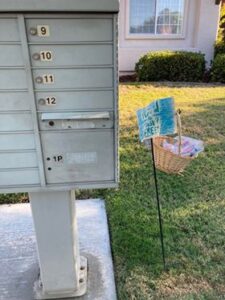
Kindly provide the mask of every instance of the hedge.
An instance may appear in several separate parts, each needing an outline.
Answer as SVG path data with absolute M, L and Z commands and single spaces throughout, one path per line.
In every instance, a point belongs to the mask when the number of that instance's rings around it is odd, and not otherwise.
M 193 82 L 202 81 L 205 70 L 205 61 L 204 54 L 192 52 L 180 51 L 157 51 L 153 52 L 150 52 L 140 58 L 136 65 L 135 69 L 137 74 L 138 81 L 162 81 L 160 80 Z
M 211 73 L 212 81 L 215 81 L 225 83 L 225 54 L 218 54 L 215 58 L 212 65 Z
M 218 56 L 216 55 L 219 54 L 225 54 L 225 42 L 223 41 L 219 41 L 218 43 L 218 40 L 215 44 L 215 48 L 214 57 Z
M 221 7 L 220 17 L 219 28 L 217 38 L 217 40 L 215 44 L 215 57 L 218 54 L 225 54 L 225 5 L 224 3 Z

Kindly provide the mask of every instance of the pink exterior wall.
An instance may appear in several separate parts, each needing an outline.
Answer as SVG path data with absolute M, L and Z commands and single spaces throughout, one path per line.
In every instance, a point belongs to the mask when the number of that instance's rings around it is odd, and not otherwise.
M 141 38 L 133 37 L 129 35 L 129 0 L 120 0 L 119 34 L 119 65 L 120 73 L 123 74 L 131 72 L 134 70 L 135 63 L 138 61 L 139 57 L 147 52 L 157 50 L 167 50 L 165 49 L 176 50 L 201 51 L 206 54 L 206 58 L 208 65 L 213 57 L 213 47 L 217 33 L 219 16 L 220 6 L 215 4 L 215 0 L 186 0 L 184 28 L 184 34 L 178 38 L 162 36 L 154 37 L 145 36 Z

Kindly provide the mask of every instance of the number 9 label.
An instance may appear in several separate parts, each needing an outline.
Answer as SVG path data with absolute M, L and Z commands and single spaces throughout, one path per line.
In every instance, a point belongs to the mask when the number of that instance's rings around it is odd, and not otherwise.
M 49 37 L 50 35 L 50 30 L 48 25 L 38 25 L 37 28 L 37 33 L 39 37 Z

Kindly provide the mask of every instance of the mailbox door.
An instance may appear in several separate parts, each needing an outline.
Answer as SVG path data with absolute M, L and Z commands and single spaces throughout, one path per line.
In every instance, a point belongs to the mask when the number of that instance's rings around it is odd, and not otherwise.
M 90 44 L 64 45 L 32 45 L 30 48 L 30 53 L 32 61 L 32 65 L 36 67 L 54 67 L 55 65 L 60 66 L 68 67 L 75 66 L 84 66 L 84 61 L 87 66 L 113 66 L 113 47 L 111 43 L 107 44 L 103 44 L 89 43 Z
M 64 15 L 51 18 L 27 19 L 26 28 L 27 26 L 27 34 L 29 42 L 50 43 L 54 42 L 56 43 L 63 42 L 64 44 L 68 43 L 79 42 L 112 42 L 113 38 L 113 25 L 112 18 L 98 15 L 98 16 L 93 15 L 88 17 L 76 16 L 77 15 L 67 17 Z
M 50 184 L 76 182 L 76 183 L 83 182 L 87 184 L 92 182 L 105 181 L 113 181 L 115 177 L 114 170 L 114 149 L 113 145 L 114 141 L 113 135 L 113 131 L 105 130 L 107 131 L 91 131 L 57 132 L 42 132 L 43 149 L 45 161 L 45 168 L 47 176 L 47 183 Z
M 40 91 L 36 92 L 36 104 L 39 111 L 53 112 L 56 111 L 87 111 L 91 108 L 94 110 L 104 110 L 114 111 L 114 95 L 113 90 L 98 90 L 92 89 L 94 90 L 88 90 L 82 91 L 78 90 L 68 91 L 60 91 L 56 90 L 52 91 Z

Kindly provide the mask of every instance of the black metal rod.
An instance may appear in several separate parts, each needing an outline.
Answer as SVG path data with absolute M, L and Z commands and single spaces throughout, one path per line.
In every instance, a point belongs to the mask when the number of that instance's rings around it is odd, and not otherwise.
M 151 139 L 151 147 L 152 155 L 153 169 L 155 185 L 156 196 L 158 212 L 159 225 L 160 231 L 160 236 L 161 244 L 162 254 L 164 270 L 166 269 L 165 254 L 164 243 L 163 230 L 162 219 L 160 203 L 159 194 L 158 184 L 156 168 L 155 161 L 154 149 L 153 144 L 153 139 Z

